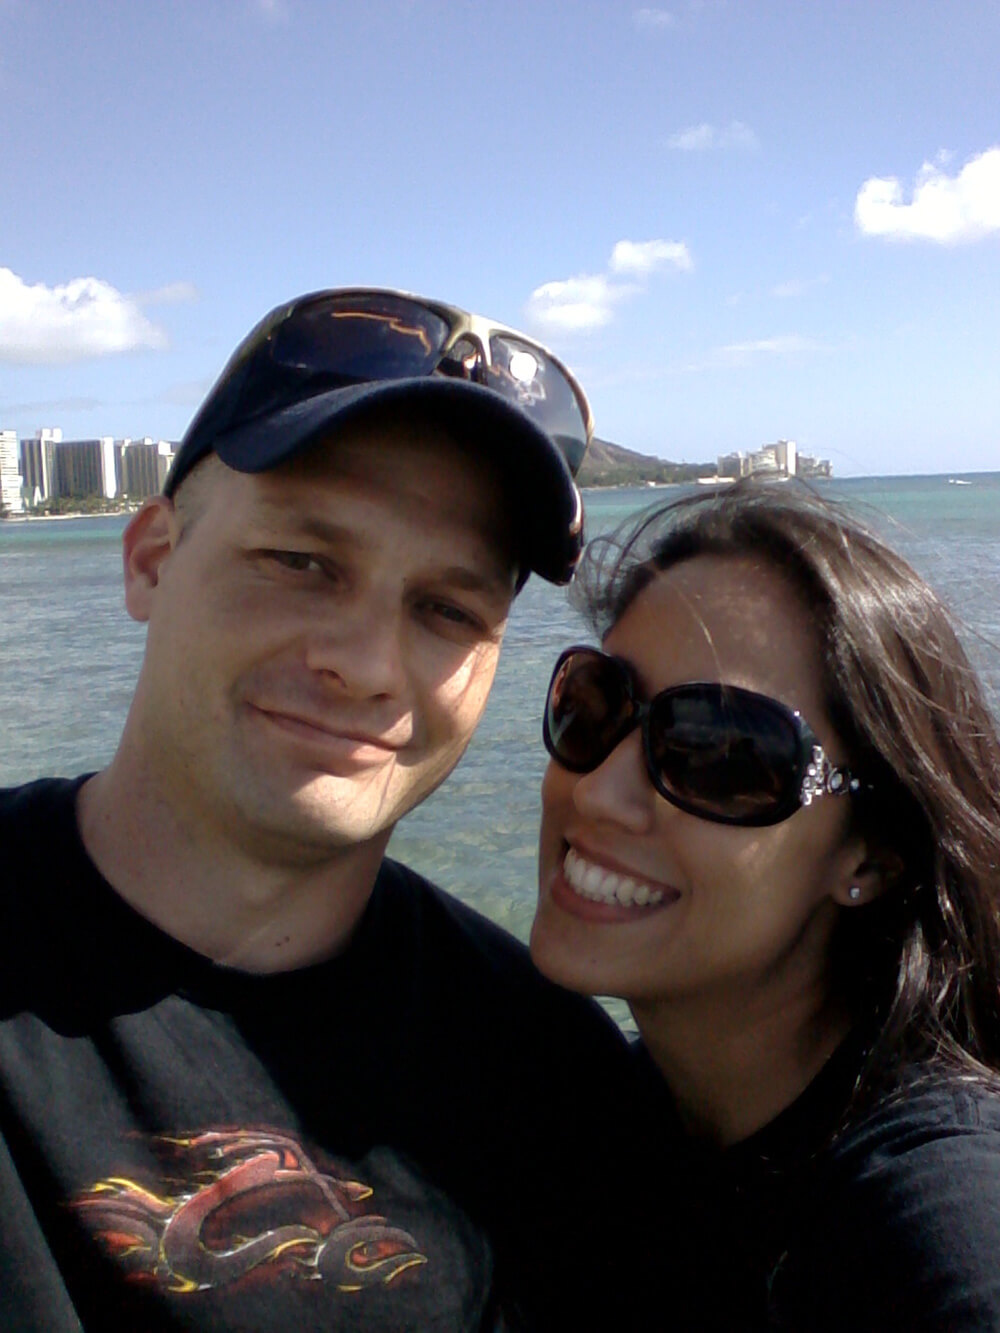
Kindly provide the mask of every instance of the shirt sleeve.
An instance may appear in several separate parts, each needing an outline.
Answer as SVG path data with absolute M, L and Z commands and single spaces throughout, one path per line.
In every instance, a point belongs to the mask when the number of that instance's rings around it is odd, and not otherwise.
M 789 1243 L 773 1274 L 770 1289 L 771 1327 L 805 1333 L 885 1333 L 897 1329 L 915 1333 L 976 1333 L 1000 1330 L 1000 1098 L 968 1087 L 904 1096 L 849 1133 L 830 1151 L 814 1177 L 810 1198 L 801 1208 L 801 1226 L 791 1229 Z

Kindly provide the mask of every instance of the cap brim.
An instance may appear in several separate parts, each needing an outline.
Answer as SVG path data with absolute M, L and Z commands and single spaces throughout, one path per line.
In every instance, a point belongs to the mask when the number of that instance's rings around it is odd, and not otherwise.
M 239 472 L 265 472 L 302 452 L 336 427 L 358 421 L 379 407 L 414 405 L 449 427 L 459 443 L 493 459 L 509 482 L 512 525 L 525 566 L 555 584 L 568 581 L 579 555 L 582 539 L 582 504 L 564 456 L 550 438 L 519 408 L 491 390 L 465 381 L 426 377 L 393 381 L 367 382 L 332 390 L 247 422 L 214 438 L 212 448 L 226 465 Z

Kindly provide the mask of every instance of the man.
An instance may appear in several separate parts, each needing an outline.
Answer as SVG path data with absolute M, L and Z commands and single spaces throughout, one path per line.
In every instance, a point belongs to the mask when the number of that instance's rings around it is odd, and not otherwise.
M 616 1035 L 588 1007 L 537 979 L 518 944 L 383 855 L 395 822 L 443 781 L 463 753 L 486 702 L 512 597 L 531 571 L 565 581 L 580 549 L 581 511 L 566 457 L 578 465 L 590 431 L 586 399 L 561 364 L 530 340 L 453 309 L 391 292 L 326 292 L 279 307 L 239 347 L 186 434 L 165 489 L 132 519 L 123 537 L 126 609 L 148 626 L 145 658 L 119 748 L 104 772 L 72 781 L 45 780 L 0 796 L 0 1327 L 17 1329 L 472 1329 L 525 1320 L 540 1327 L 587 1327 L 624 1260 L 611 1243 L 607 1215 L 628 1189 L 603 1162 L 628 1069 Z

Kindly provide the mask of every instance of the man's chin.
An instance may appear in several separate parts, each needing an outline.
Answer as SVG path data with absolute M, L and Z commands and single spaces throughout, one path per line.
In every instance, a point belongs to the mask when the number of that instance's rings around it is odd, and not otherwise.
M 244 751 L 243 762 L 236 767 L 243 777 L 234 796 L 230 827 L 238 828 L 245 823 L 271 845 L 282 845 L 282 856 L 314 863 L 325 855 L 380 839 L 385 843 L 399 819 L 428 797 L 453 768 L 457 760 L 422 769 L 406 768 L 397 763 L 385 764 L 381 769 L 349 774 L 317 770 L 315 766 L 289 761 L 289 756 Z
M 269 803 L 269 808 L 261 811 L 257 825 L 268 830 L 272 836 L 317 853 L 337 851 L 381 838 L 387 839 L 398 819 L 412 804 L 383 791 L 373 790 L 370 783 L 359 793 L 356 783 L 331 774 L 322 774 L 314 777 L 285 799 Z

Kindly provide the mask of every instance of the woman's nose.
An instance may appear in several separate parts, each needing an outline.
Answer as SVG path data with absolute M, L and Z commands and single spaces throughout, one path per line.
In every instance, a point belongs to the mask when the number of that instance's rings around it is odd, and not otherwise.
M 633 832 L 644 832 L 650 827 L 654 814 L 657 795 L 649 779 L 643 757 L 641 731 L 637 728 L 620 742 L 595 770 L 579 776 L 574 789 L 573 802 L 580 814 L 589 820 L 614 823 Z

